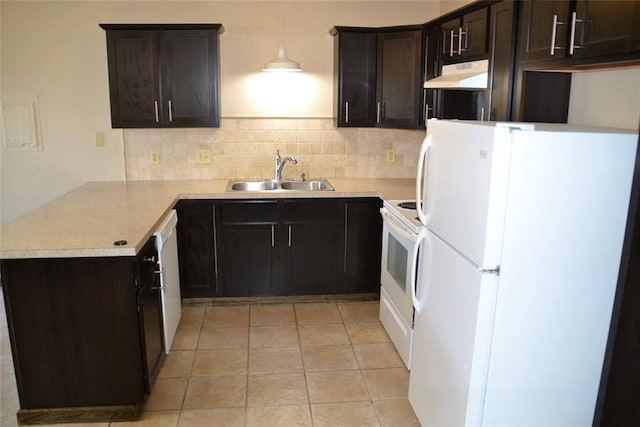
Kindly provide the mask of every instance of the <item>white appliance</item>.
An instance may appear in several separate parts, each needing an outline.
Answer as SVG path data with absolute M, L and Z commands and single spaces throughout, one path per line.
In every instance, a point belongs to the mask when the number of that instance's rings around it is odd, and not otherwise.
M 154 234 L 159 257 L 161 291 L 161 296 L 163 319 L 164 342 L 165 354 L 169 353 L 182 313 L 181 305 L 178 258 L 176 229 L 177 221 L 177 216 L 176 211 L 172 209 L 161 222 L 157 230 Z
M 416 265 L 419 243 L 422 238 L 423 228 L 421 223 L 418 219 L 414 201 L 389 200 L 383 202 L 383 206 L 380 210 L 383 221 L 383 229 L 382 240 L 380 305 L 379 318 L 407 368 L 411 365 L 410 361 L 413 330 L 414 309 L 412 302 L 412 290 L 416 282 Z
M 423 203 L 419 216 L 426 227 L 418 261 L 419 274 L 414 304 L 416 310 L 408 397 L 422 426 L 592 426 L 618 275 L 636 154 L 638 135 L 631 132 L 577 128 L 564 125 L 445 121 L 429 120 L 419 164 L 427 163 L 425 178 L 418 174 L 417 204 Z

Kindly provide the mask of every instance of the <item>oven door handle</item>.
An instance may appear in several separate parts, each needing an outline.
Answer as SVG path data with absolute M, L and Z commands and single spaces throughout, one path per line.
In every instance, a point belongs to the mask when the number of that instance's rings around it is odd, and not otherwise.
M 389 212 L 388 210 L 384 208 L 380 208 L 380 213 L 382 216 L 384 222 L 391 228 L 391 232 L 400 236 L 406 240 L 411 242 L 415 242 L 417 238 L 416 234 L 410 233 L 403 228 L 398 223 Z
M 422 309 L 424 305 L 424 301 L 420 301 L 418 297 L 416 288 L 418 287 L 418 271 L 417 267 L 418 257 L 418 252 L 422 242 L 425 237 L 425 231 L 423 230 L 417 235 L 417 240 L 413 248 L 409 265 L 411 266 L 412 275 L 411 288 L 411 295 L 412 303 L 414 308 L 417 313 L 421 313 Z
M 420 151 L 418 161 L 416 179 L 416 205 L 419 221 L 425 226 L 427 226 L 430 218 L 426 211 L 428 207 L 426 201 L 427 200 L 422 201 L 423 195 L 423 178 L 425 159 L 429 150 L 430 150 L 432 143 L 432 134 L 428 134 L 423 141 Z

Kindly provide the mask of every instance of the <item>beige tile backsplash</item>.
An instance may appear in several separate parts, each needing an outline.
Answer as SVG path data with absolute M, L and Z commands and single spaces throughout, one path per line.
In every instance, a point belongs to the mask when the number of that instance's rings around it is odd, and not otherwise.
M 307 177 L 366 178 L 410 178 L 416 175 L 417 157 L 424 134 L 422 130 L 401 130 L 370 128 L 336 128 L 333 119 L 275 119 L 253 118 L 222 118 L 220 128 L 158 129 L 124 129 L 125 159 L 127 179 L 133 181 L 150 180 L 223 179 L 248 178 L 273 178 L 274 156 L 278 148 L 282 156 L 294 156 L 299 161 L 297 165 L 287 164 L 282 175 L 288 178 L 297 178 L 302 171 Z M 211 150 L 211 164 L 196 164 L 196 154 L 198 150 Z M 151 150 L 159 151 L 161 163 L 151 165 Z M 395 153 L 395 161 L 387 162 L 387 152 L 392 148 Z

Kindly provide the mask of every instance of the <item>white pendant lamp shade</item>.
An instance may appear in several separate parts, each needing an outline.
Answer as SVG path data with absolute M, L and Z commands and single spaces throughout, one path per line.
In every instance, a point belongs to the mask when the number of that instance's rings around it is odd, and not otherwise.
M 301 68 L 299 64 L 291 59 L 287 57 L 285 48 L 281 46 L 278 52 L 278 56 L 265 64 L 262 71 L 269 72 L 300 72 Z
M 278 56 L 265 64 L 262 71 L 267 72 L 298 72 L 302 71 L 300 65 L 293 60 L 287 57 L 286 50 L 284 47 L 284 21 L 283 0 L 281 0 L 281 45 L 278 52 Z

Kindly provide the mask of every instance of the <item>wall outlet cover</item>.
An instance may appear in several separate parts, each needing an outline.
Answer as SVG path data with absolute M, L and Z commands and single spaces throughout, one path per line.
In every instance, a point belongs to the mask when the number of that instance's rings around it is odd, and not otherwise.
M 387 150 L 386 151 L 386 161 L 389 162 L 395 162 L 395 150 L 393 149 L 389 149 Z
M 201 149 L 196 151 L 196 163 L 199 164 L 211 164 L 211 150 L 205 149 Z
M 158 150 L 151 150 L 150 153 L 150 160 L 152 165 L 156 165 L 160 164 L 160 154 Z

